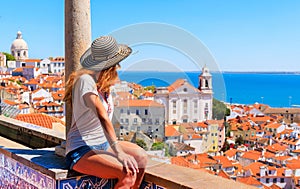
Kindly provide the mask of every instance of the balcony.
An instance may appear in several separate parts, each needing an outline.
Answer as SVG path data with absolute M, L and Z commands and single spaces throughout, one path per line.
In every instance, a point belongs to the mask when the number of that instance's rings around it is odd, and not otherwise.
M 55 155 L 53 146 L 58 145 L 64 140 L 63 136 L 57 135 L 52 131 L 45 131 L 45 128 L 34 127 L 6 117 L 0 116 L 0 134 L 5 137 L 0 137 L 0 188 L 9 188 L 10 186 L 22 188 L 29 186 L 33 188 L 43 188 L 56 189 L 61 188 L 65 189 L 78 188 L 112 188 L 115 181 L 97 178 L 92 176 L 78 174 L 67 170 L 64 163 L 64 158 L 59 156 Z M 149 159 L 144 180 L 141 188 L 169 188 L 173 189 L 180 188 L 216 188 L 229 189 L 253 188 L 253 187 L 212 175 L 208 173 L 201 171 L 159 162 Z M 38 144 L 38 148 L 34 146 Z

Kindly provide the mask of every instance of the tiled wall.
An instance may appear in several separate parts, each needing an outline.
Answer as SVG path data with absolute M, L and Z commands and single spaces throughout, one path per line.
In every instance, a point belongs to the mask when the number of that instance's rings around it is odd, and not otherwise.
M 21 163 L 15 160 L 0 153 L 0 189 L 111 189 L 114 184 L 116 180 L 101 179 L 96 177 L 90 176 L 82 176 L 67 178 L 69 179 L 56 180 Z M 159 186 L 154 183 L 143 181 L 141 188 L 144 189 L 165 189 Z
M 13 188 L 13 189 L 17 188 L 18 189 L 40 189 L 38 188 L 45 189 L 56 189 L 56 181 L 53 179 L 37 171 L 18 162 L 13 159 L 6 156 L 0 153 L 0 188 L 3 189 Z

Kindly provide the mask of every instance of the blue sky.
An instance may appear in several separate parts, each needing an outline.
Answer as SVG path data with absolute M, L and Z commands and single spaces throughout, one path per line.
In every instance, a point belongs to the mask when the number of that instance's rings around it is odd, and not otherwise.
M 209 0 L 161 0 L 143 1 L 138 0 L 124 1 L 107 1 L 91 0 L 92 40 L 101 35 L 106 35 L 121 28 L 131 25 L 143 23 L 161 23 L 180 28 L 191 34 L 204 45 L 214 58 L 220 69 L 224 71 L 300 71 L 300 1 L 296 0 Z M 30 58 L 42 58 L 60 56 L 64 56 L 64 0 L 28 0 L 24 1 L 16 0 L 8 1 L 1 1 L 0 24 L 0 51 L 9 52 L 11 43 L 15 39 L 17 31 L 20 30 L 29 47 Z M 157 48 L 153 45 L 144 44 L 133 48 L 142 58 L 159 59 L 186 70 L 193 70 L 194 68 L 184 57 L 178 58 L 175 52 L 162 53 L 165 49 Z M 179 39 L 174 36 L 174 40 Z

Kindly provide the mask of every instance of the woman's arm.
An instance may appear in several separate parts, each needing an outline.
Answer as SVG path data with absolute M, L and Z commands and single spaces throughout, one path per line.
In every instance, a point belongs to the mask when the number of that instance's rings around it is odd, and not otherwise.
M 110 120 L 106 110 L 98 96 L 93 93 L 88 93 L 83 96 L 83 98 L 86 105 L 86 106 L 93 110 L 98 117 L 103 127 L 104 131 L 105 133 L 106 131 L 107 140 L 108 138 L 111 147 L 114 151 L 116 153 L 117 157 L 124 165 L 127 171 L 128 168 L 132 169 L 134 173 L 138 171 L 138 167 L 137 163 L 133 157 L 129 155 L 124 153 L 122 149 L 118 144 L 117 139 L 114 128 L 111 121 Z

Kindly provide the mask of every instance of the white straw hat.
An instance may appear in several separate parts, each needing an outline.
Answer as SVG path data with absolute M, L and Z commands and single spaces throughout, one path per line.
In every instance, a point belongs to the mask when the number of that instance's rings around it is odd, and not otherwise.
M 90 48 L 81 56 L 80 60 L 80 64 L 81 64 L 83 68 L 96 71 L 100 71 L 108 68 L 115 65 L 127 57 L 132 52 L 131 48 L 126 45 L 121 44 L 117 44 L 116 40 L 113 37 L 109 36 L 101 36 L 93 41 Z

